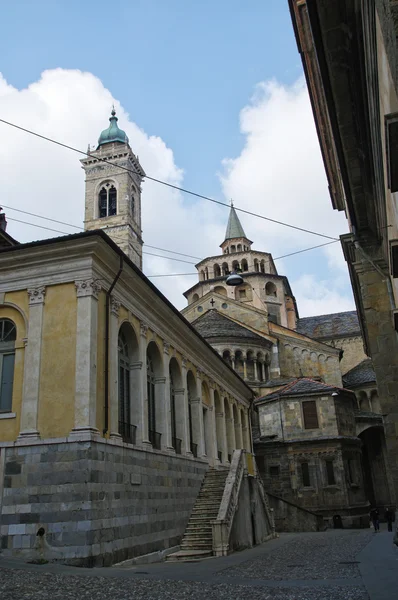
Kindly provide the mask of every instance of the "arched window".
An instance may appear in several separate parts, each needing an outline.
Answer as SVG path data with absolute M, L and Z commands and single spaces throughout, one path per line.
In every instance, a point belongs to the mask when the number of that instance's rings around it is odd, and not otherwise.
M 254 259 L 254 270 L 257 272 L 259 272 L 259 264 L 257 259 Z
M 171 423 L 171 427 L 172 443 L 173 447 L 176 451 L 176 453 L 181 454 L 181 440 L 178 440 L 179 443 L 177 443 L 176 413 L 176 403 L 175 390 L 173 378 L 173 373 L 170 365 L 169 367 L 170 389 L 170 401 Z
M 224 262 L 222 265 L 222 274 L 225 276 L 229 274 L 229 270 L 228 263 Z
M 205 279 L 208 280 L 209 278 L 208 267 L 206 267 L 205 270 Z
M 200 280 L 203 281 L 205 280 L 205 274 L 204 270 L 201 270 L 200 273 Z
M 117 195 L 116 188 L 110 183 L 104 184 L 99 193 L 99 218 L 102 218 L 110 216 L 116 215 L 117 209 Z
M 152 444 L 154 448 L 160 449 L 160 434 L 156 430 L 156 407 L 155 384 L 155 373 L 152 358 L 147 355 L 147 385 L 148 407 L 148 427 L 149 439 Z
M 231 253 L 235 253 L 236 251 L 236 247 L 235 245 L 231 245 Z
M 239 261 L 235 260 L 234 262 L 233 260 L 232 267 L 233 271 L 238 272 L 240 272 L 241 271 L 239 263 Z
M 14 373 L 15 353 L 16 326 L 10 319 L 1 319 L 0 322 L 0 412 L 10 412 L 12 407 L 12 398 Z
M 195 422 L 195 428 L 194 425 L 192 410 L 192 403 L 196 397 L 196 383 L 195 378 L 192 371 L 188 371 L 187 376 L 188 402 L 189 427 L 190 445 L 190 449 L 194 457 L 197 457 L 198 453 L 198 447 L 199 433 L 197 429 L 197 419 Z
M 229 350 L 224 350 L 222 356 L 225 362 L 226 362 L 231 366 L 232 366 L 232 362 L 231 355 Z
M 248 264 L 246 259 L 243 259 L 241 265 L 242 271 L 248 271 Z
M 263 273 L 265 273 L 265 267 L 264 260 L 261 260 L 260 265 L 260 271 Z
M 214 288 L 214 292 L 222 295 L 227 296 L 227 290 L 222 286 L 217 286 Z
M 192 302 L 195 302 L 199 300 L 199 296 L 196 292 L 195 294 L 193 294 L 192 298 Z
M 131 423 L 131 409 L 130 386 L 130 360 L 128 343 L 125 335 L 123 331 L 120 331 L 118 341 L 119 382 L 119 432 L 125 442 L 135 443 L 135 428 Z
M 237 252 L 241 252 L 242 250 L 242 246 L 243 245 L 239 244 L 237 246 Z
M 134 220 L 135 218 L 135 198 L 132 192 L 131 201 L 131 214 L 133 218 Z
M 277 290 L 276 285 L 272 282 L 268 282 L 265 287 L 265 291 L 267 296 L 272 296 L 276 297 L 277 295 Z
M 214 277 L 220 277 L 221 275 L 221 270 L 219 265 L 217 264 L 215 264 L 213 268 L 214 268 Z

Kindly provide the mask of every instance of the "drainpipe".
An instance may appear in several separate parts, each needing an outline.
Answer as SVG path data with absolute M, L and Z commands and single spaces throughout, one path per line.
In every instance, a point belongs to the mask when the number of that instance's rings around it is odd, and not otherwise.
M 120 264 L 119 269 L 109 289 L 106 294 L 105 323 L 105 359 L 104 382 L 104 426 L 103 433 L 105 436 L 108 432 L 109 426 L 109 327 L 110 321 L 109 317 L 110 307 L 110 296 L 123 270 L 123 257 L 120 255 Z

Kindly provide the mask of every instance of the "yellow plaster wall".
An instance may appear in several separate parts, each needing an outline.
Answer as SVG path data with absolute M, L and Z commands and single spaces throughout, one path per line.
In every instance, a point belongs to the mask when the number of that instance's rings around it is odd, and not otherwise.
M 99 431 L 102 432 L 104 428 L 104 404 L 105 398 L 104 394 L 105 384 L 104 378 L 105 362 L 105 316 L 106 294 L 102 289 L 98 297 L 98 311 L 97 334 L 97 399 L 96 422 L 96 426 Z
M 75 287 L 73 283 L 52 286 L 47 286 L 46 291 L 43 318 L 42 341 L 38 422 L 38 428 L 42 438 L 62 437 L 69 434 L 74 425 L 75 381 L 77 300 Z
M 24 317 L 17 309 L 8 306 L 0 305 L 0 318 L 6 318 L 12 320 L 15 324 L 17 329 L 17 333 L 15 345 L 15 358 L 13 387 L 12 406 L 12 412 L 16 414 L 15 418 L 0 420 L 0 441 L 15 441 L 20 431 L 20 419 L 21 411 L 25 346 L 23 340 L 27 336 Z M 8 294 L 5 295 L 5 302 L 11 302 L 19 307 L 27 319 L 27 313 L 23 309 L 28 307 L 27 297 L 25 305 L 24 300 L 24 295 L 27 295 L 26 291 L 18 293 L 18 295 Z

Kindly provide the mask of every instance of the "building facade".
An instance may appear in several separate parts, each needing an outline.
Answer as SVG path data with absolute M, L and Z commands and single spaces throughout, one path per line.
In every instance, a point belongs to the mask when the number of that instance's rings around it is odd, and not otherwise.
M 298 46 L 303 63 L 328 180 L 333 208 L 346 213 L 351 233 L 341 237 L 343 249 L 350 275 L 366 353 L 372 358 L 385 426 L 388 459 L 396 496 L 398 492 L 398 322 L 397 301 L 398 297 L 397 258 L 398 221 L 396 207 L 398 187 L 397 170 L 398 77 L 397 28 L 397 2 L 390 0 L 370 0 L 359 3 L 352 0 L 339 0 L 333 3 L 322 0 L 289 0 L 290 8 Z
M 132 174 L 123 172 L 118 161 L 135 161 L 134 156 L 112 113 L 110 128 L 101 134 L 97 151 L 82 162 L 86 173 L 86 231 L 79 234 L 25 244 L 8 244 L 0 249 L 0 531 L 2 552 L 30 556 L 39 550 L 45 558 L 86 565 L 107 564 L 155 551 L 162 551 L 179 544 L 208 468 L 228 470 L 235 451 L 252 452 L 249 413 L 253 392 L 141 272 L 140 207 L 138 161 Z M 95 161 L 112 156 L 119 168 L 106 164 L 103 170 Z

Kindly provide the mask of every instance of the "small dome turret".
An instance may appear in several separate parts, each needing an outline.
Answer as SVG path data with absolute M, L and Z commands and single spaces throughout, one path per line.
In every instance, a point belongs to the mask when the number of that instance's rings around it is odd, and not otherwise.
M 125 132 L 119 128 L 117 123 L 118 119 L 116 116 L 116 112 L 114 107 L 111 112 L 111 117 L 109 118 L 110 124 L 108 128 L 102 131 L 99 137 L 98 141 L 98 145 L 97 149 L 101 146 L 107 144 L 107 143 L 118 142 L 125 144 L 128 144 L 129 140 Z

